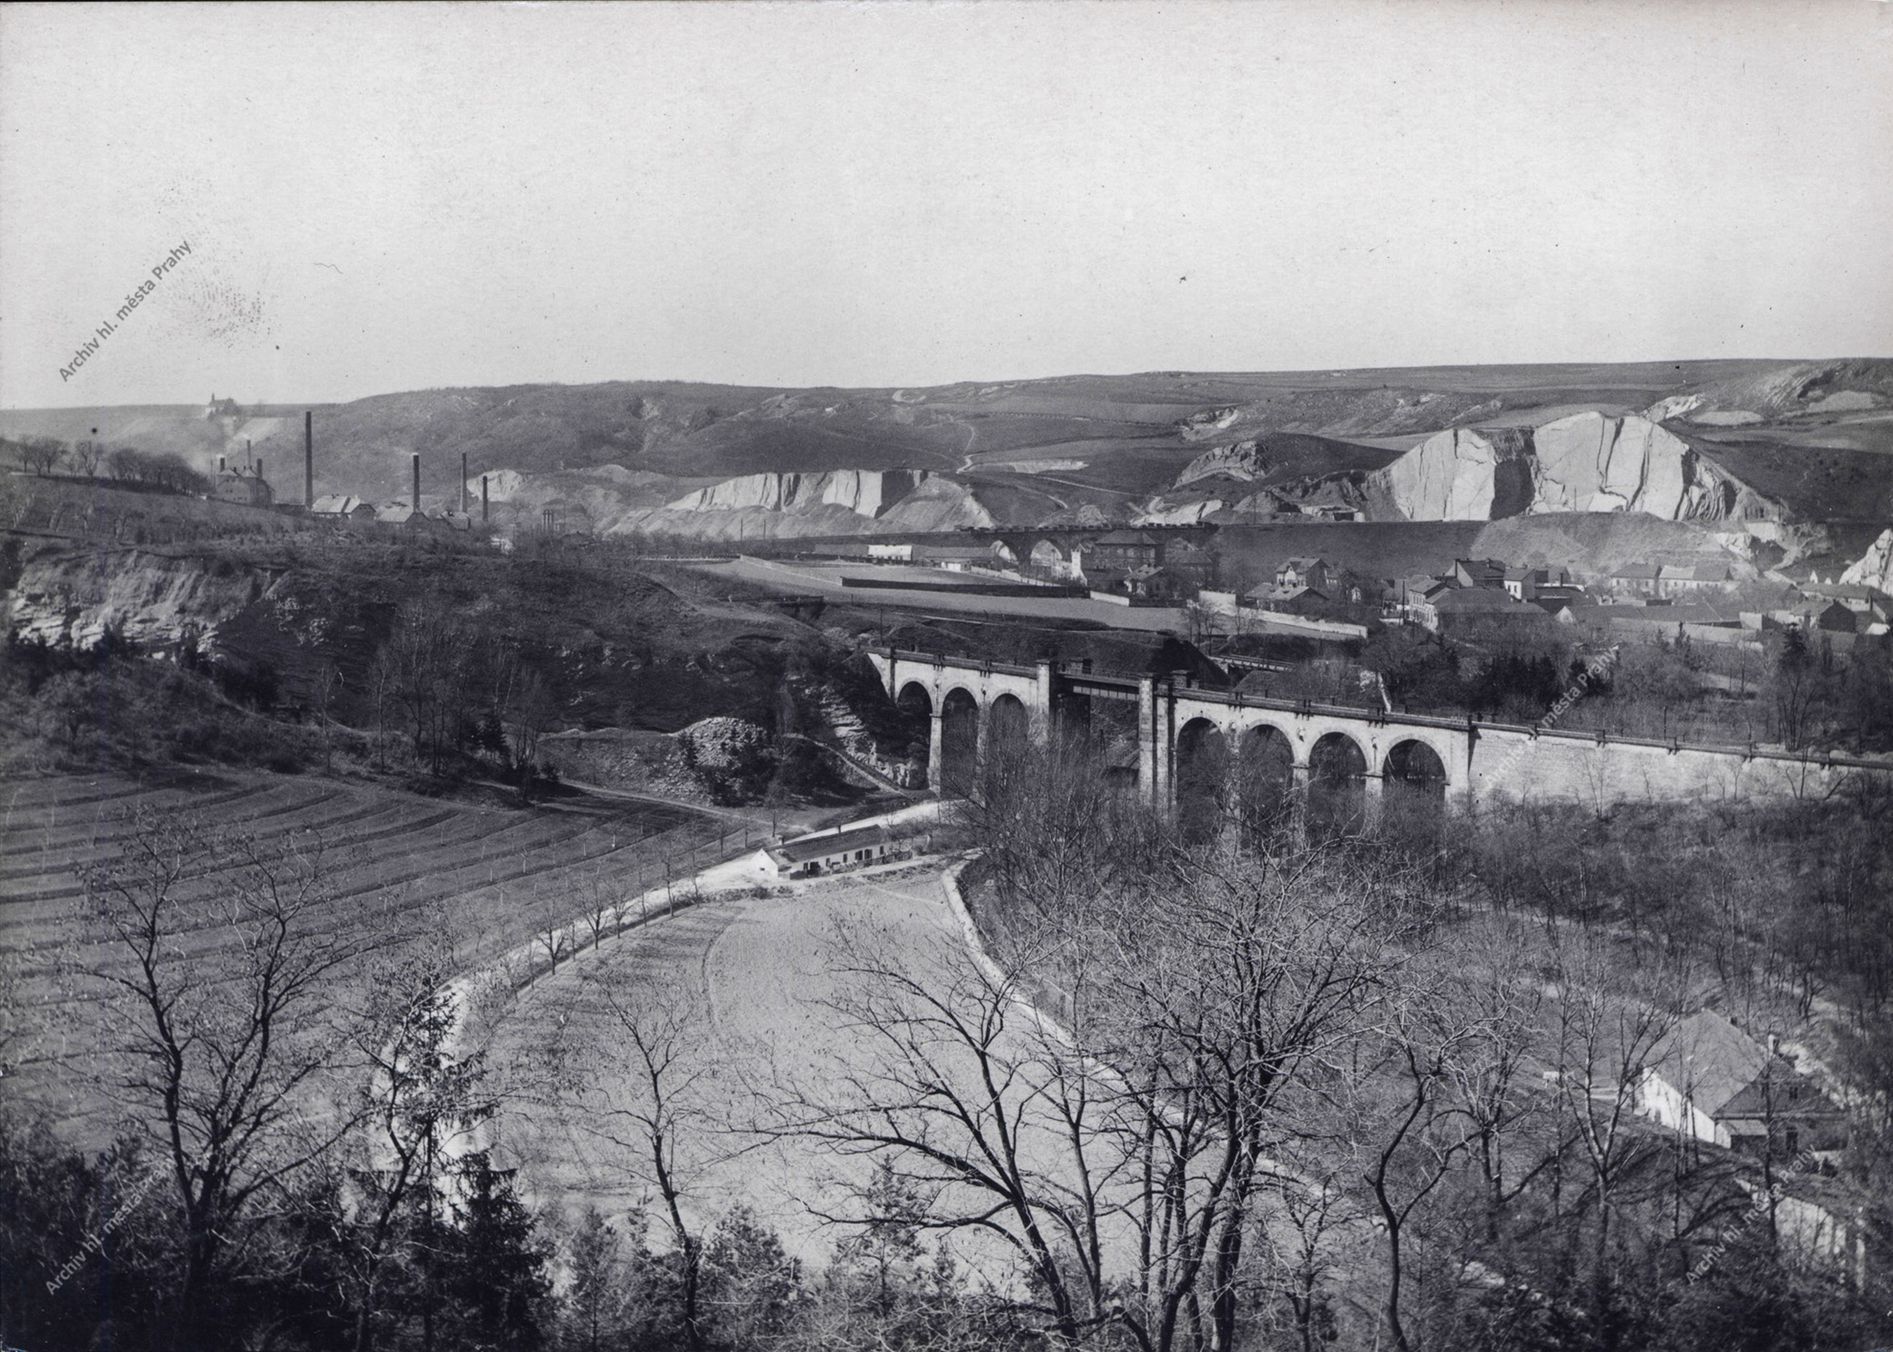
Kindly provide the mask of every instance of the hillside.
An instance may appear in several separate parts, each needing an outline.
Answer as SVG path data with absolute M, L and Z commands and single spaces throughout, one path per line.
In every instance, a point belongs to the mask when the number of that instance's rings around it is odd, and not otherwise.
M 879 529 L 910 500 L 907 529 L 1070 520 L 1089 510 L 1106 520 L 1230 520 L 1323 505 L 1419 519 L 1443 509 L 1424 500 L 1436 473 L 1407 476 L 1396 459 L 1449 433 L 1528 432 L 1607 425 L 1615 442 L 1637 439 L 1662 452 L 1647 461 L 1667 484 L 1687 459 L 1696 477 L 1677 494 L 1622 494 L 1612 468 L 1593 484 L 1551 455 L 1535 510 L 1576 511 L 1603 497 L 1662 515 L 1716 515 L 1727 483 L 1760 496 L 1793 520 L 1893 515 L 1893 360 L 1794 362 L 1740 361 L 1253 373 L 1090 375 L 898 389 L 780 389 L 658 381 L 431 390 L 380 395 L 316 410 L 316 489 L 387 501 L 406 495 L 410 454 L 423 456 L 423 500 L 442 504 L 459 496 L 458 464 L 506 480 L 496 499 L 534 517 L 547 508 L 598 531 L 665 530 L 722 538 Z M 0 435 L 81 436 L 188 455 L 203 469 L 251 444 L 281 497 L 300 499 L 301 426 L 292 409 L 259 409 L 229 418 L 184 406 L 0 412 Z M 892 475 L 915 486 L 868 513 L 827 499 L 834 475 Z M 772 476 L 822 482 L 812 501 Z

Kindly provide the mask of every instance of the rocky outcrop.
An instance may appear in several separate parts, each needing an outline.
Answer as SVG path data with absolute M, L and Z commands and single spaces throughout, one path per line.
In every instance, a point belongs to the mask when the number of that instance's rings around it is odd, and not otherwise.
M 1452 428 L 1427 439 L 1374 476 L 1372 487 L 1390 515 L 1412 520 L 1495 520 L 1526 513 L 1585 512 L 1639 512 L 1664 519 L 1713 522 L 1739 518 L 1758 496 L 1683 440 L 1644 417 L 1583 412 L 1532 428 Z
M 29 560 L 6 599 L 6 627 L 23 640 L 87 648 L 96 644 L 109 629 L 143 648 L 172 648 L 188 633 L 207 645 L 217 630 L 265 593 L 270 581 L 263 574 L 214 558 L 162 554 L 137 549 L 79 553 L 49 552 Z
M 1181 488 L 1207 478 L 1220 477 L 1252 482 L 1268 473 L 1274 466 L 1262 452 L 1257 440 L 1250 439 L 1215 447 L 1192 460 L 1178 475 L 1174 486 Z
M 929 479 L 925 470 L 841 470 L 809 473 L 759 473 L 729 479 L 686 495 L 668 504 L 668 510 L 691 512 L 755 509 L 790 512 L 837 505 L 867 518 L 878 518 Z
M 1888 529 L 1875 540 L 1863 556 L 1847 568 L 1839 577 L 1842 584 L 1872 587 L 1893 595 L 1893 529 Z

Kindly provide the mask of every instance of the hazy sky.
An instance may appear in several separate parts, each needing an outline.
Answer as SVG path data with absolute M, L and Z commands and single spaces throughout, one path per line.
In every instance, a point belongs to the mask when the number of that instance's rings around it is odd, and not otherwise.
M 1856 0 L 1812 4 L 1306 3 L 322 7 L 13 5 L 0 10 L 0 405 L 340 399 L 431 386 L 668 377 L 764 384 L 900 385 L 1087 371 L 1285 369 L 1421 363 L 1893 354 L 1893 5 Z M 182 240 L 191 249 L 67 380 L 59 370 Z

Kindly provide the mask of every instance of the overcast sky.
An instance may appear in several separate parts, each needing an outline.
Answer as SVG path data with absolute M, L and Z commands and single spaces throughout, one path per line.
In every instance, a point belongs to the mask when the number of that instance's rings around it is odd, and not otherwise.
M 662 377 L 777 385 L 899 385 L 1096 371 L 1289 369 L 1436 363 L 1893 354 L 1893 5 L 1856 0 L 1812 4 L 1304 3 L 333 7 L 12 5 L 0 10 L 0 406 L 202 401 L 327 401 L 422 387 Z M 191 248 L 121 322 L 113 314 L 181 241 Z M 106 320 L 117 326 L 67 379 L 59 371 Z

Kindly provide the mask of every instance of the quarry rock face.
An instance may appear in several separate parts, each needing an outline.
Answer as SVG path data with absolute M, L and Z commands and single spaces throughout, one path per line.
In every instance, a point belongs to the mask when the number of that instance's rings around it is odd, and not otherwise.
M 1392 511 L 1408 520 L 1494 520 L 1526 513 L 1575 512 L 1639 512 L 1669 520 L 1720 521 L 1733 517 L 1755 495 L 1731 476 L 1703 458 L 1688 443 L 1644 417 L 1583 412 L 1529 429 L 1452 429 L 1436 434 L 1378 473 L 1375 485 Z
M 1887 593 L 1893 593 L 1893 527 L 1880 534 L 1861 558 L 1851 565 L 1841 574 L 1840 581 L 1843 585 L 1854 585 L 1871 587 Z
M 923 470 L 836 470 L 813 473 L 759 473 L 733 478 L 689 494 L 669 504 L 669 511 L 704 511 L 755 509 L 774 511 L 793 511 L 825 506 L 839 506 L 864 517 L 877 518 L 927 480 L 929 474 Z
M 1529 433 L 1516 428 L 1487 431 L 1457 428 L 1435 434 L 1378 473 L 1377 485 L 1385 491 L 1393 511 L 1409 520 L 1492 520 L 1526 511 L 1527 501 L 1521 501 L 1521 487 L 1529 483 L 1529 469 L 1524 463 L 1530 448 Z
M 208 559 L 184 558 L 135 550 L 119 554 L 54 554 L 30 561 L 10 595 L 5 618 L 9 628 L 24 640 L 86 648 L 96 644 L 110 628 L 140 646 L 165 647 L 192 633 L 208 644 L 219 625 L 234 617 L 262 593 L 266 579 L 243 568 L 220 567 Z

